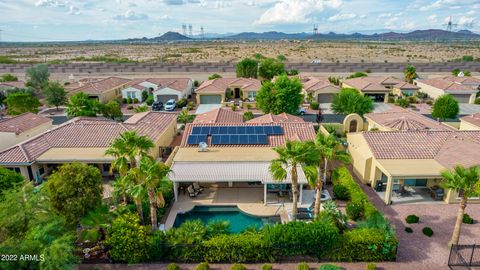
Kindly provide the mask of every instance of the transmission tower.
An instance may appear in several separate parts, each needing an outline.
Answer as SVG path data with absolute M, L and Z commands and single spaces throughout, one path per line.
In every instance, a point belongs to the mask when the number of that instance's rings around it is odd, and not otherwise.
M 448 22 L 445 24 L 443 25 L 446 26 L 446 30 L 450 32 L 452 32 L 453 28 L 457 27 L 459 25 L 452 22 L 452 18 L 450 15 Z
M 185 36 L 187 36 L 187 25 L 186 24 L 182 24 L 182 34 Z
M 204 28 L 202 25 L 200 29 L 201 31 L 201 39 L 204 39 Z
M 318 26 L 319 25 L 315 24 L 313 26 L 313 35 L 317 35 L 318 33 Z
M 189 33 L 189 37 L 193 37 L 192 25 L 190 23 L 188 26 Z

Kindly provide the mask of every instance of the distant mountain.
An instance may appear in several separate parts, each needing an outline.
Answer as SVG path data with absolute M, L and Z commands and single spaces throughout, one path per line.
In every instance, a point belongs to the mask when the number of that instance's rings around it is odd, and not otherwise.
M 135 42 L 160 42 L 179 41 L 186 41 L 191 40 L 193 39 L 176 32 L 169 31 L 162 35 L 157 37 L 152 38 L 148 38 L 144 37 L 140 39 L 129 39 L 126 41 Z
M 418 30 L 407 33 L 401 33 L 391 32 L 380 34 L 370 36 L 375 39 L 388 40 L 445 40 L 456 39 L 465 40 L 480 39 L 480 35 L 479 35 L 467 30 L 463 30 L 458 32 L 453 32 L 437 29 L 430 29 L 426 30 Z
M 269 32 L 258 33 L 252 32 L 245 32 L 230 36 L 226 37 L 224 37 L 225 39 L 236 40 L 270 40 L 291 39 L 304 39 L 310 35 L 311 34 L 303 33 L 294 33 L 292 34 L 280 32 L 271 31 Z

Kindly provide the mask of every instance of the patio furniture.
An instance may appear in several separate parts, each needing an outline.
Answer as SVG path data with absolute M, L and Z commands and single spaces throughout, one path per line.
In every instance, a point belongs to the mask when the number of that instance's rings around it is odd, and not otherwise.
M 198 197 L 196 196 L 200 193 L 197 191 L 195 191 L 192 185 L 189 185 L 187 189 L 188 192 L 190 197 L 192 198 L 194 197 Z
M 193 184 L 193 188 L 194 190 L 199 192 L 203 191 L 203 187 L 201 186 L 196 182 L 194 183 Z
M 443 200 L 444 194 L 444 190 L 438 186 L 433 186 L 428 188 L 431 196 L 435 201 L 439 201 Z

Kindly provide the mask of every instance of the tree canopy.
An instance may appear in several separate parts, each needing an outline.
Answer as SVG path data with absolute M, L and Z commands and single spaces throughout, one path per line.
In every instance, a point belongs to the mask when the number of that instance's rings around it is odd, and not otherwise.
M 0 78 L 0 82 L 7 82 L 18 81 L 18 78 L 15 76 L 11 74 L 7 73 L 8 74 L 3 74 Z
M 208 80 L 214 80 L 215 79 L 222 78 L 222 76 L 216 73 L 213 74 L 208 77 Z
M 347 79 L 362 77 L 367 77 L 368 75 L 366 73 L 362 72 L 356 72 L 347 77 Z
M 412 65 L 408 65 L 404 70 L 405 81 L 411 83 L 413 83 L 413 80 L 417 78 L 418 76 L 416 72 L 416 68 Z
M 103 189 L 102 184 L 102 175 L 98 168 L 81 163 L 64 164 L 48 178 L 49 179 L 44 188 L 52 206 L 55 211 L 66 218 L 69 222 L 76 222 L 89 211 L 93 209 L 101 203 Z
M 55 82 L 50 82 L 43 88 L 42 93 L 44 95 L 47 102 L 50 106 L 54 106 L 58 109 L 59 106 L 65 104 L 67 100 L 67 94 L 64 88 L 58 81 L 53 81 Z
M 25 181 L 23 176 L 15 171 L 0 167 L 0 199 L 2 196 L 2 192 L 3 192 L 16 186 L 16 185 L 20 185 L 23 181 Z
M 281 74 L 285 73 L 285 67 L 284 63 L 276 59 L 270 58 L 266 58 L 261 61 L 258 70 L 258 75 L 264 79 L 266 80 L 270 80 L 274 77 Z
M 109 118 L 110 118 L 113 120 L 117 119 L 121 119 L 123 117 L 123 113 L 122 113 L 120 104 L 116 101 L 110 101 L 104 105 L 102 109 L 102 113 L 104 117 Z
M 39 64 L 32 67 L 27 68 L 26 73 L 27 80 L 28 84 L 38 90 L 44 87 L 48 82 L 50 74 L 48 70 L 48 66 L 44 64 Z
M 68 117 L 89 116 L 95 116 L 101 111 L 100 104 L 97 99 L 90 99 L 88 95 L 82 92 L 80 92 L 70 97 L 69 101 L 67 104 L 66 112 Z
M 454 119 L 458 116 L 459 110 L 459 106 L 458 101 L 456 101 L 450 94 L 446 94 L 438 97 L 435 101 L 433 105 L 432 112 L 432 117 L 437 118 L 439 118 L 443 120 L 448 119 Z
M 343 114 L 347 115 L 352 113 L 356 113 L 363 116 L 364 114 L 372 111 L 374 107 L 373 102 L 369 97 L 365 96 L 360 93 L 355 89 L 349 88 L 342 88 L 340 92 L 333 97 L 332 103 L 331 107 L 335 114 Z
M 258 67 L 258 63 L 255 59 L 246 58 L 236 64 L 236 76 L 238 77 L 251 78 L 257 78 Z
M 18 115 L 27 112 L 38 113 L 38 107 L 41 105 L 39 101 L 33 94 L 26 91 L 19 91 L 17 92 L 9 93 L 5 101 L 8 107 L 8 113 L 12 115 Z
M 281 75 L 274 82 L 266 81 L 262 86 L 256 97 L 257 107 L 261 109 L 265 113 L 279 114 L 284 112 L 291 114 L 298 114 L 299 107 L 303 100 L 302 89 L 303 88 L 302 84 L 298 78 L 289 79 L 287 75 Z

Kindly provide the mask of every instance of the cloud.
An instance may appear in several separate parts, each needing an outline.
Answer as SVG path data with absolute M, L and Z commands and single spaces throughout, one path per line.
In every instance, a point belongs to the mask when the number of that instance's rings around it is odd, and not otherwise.
M 475 19 L 474 17 L 461 16 L 458 21 L 457 24 L 461 27 L 472 27 L 474 23 Z
M 328 18 L 328 21 L 332 21 L 332 22 L 336 21 L 340 21 L 349 20 L 357 17 L 357 15 L 353 13 L 339 13 L 337 14 L 332 16 Z
M 69 9 L 70 10 L 66 13 L 69 15 L 80 15 L 81 13 L 79 9 L 80 8 L 78 8 L 74 6 L 70 6 Z
M 437 23 L 438 16 L 435 14 L 428 16 L 427 18 L 429 22 L 433 23 Z
M 35 4 L 35 6 L 40 7 L 65 7 L 66 5 L 66 3 L 62 1 L 50 0 L 38 0 Z
M 471 4 L 475 4 L 478 3 L 478 0 L 460 0 L 462 1 L 454 0 L 438 0 L 429 5 L 419 6 L 419 10 L 423 11 L 427 11 L 441 9 L 445 8 L 452 9 L 459 9 L 465 7 L 472 8 Z
M 320 13 L 328 9 L 338 9 L 342 4 L 342 0 L 281 0 L 272 7 L 265 11 L 255 23 L 260 25 L 265 24 L 295 24 L 308 23 L 312 21 L 312 14 Z
M 128 10 L 124 15 L 118 15 L 114 17 L 114 19 L 119 20 L 143 20 L 148 18 L 148 15 L 143 13 L 136 13 L 136 12 L 132 10 Z
M 216 1 L 214 4 L 214 8 L 218 9 L 228 7 L 232 6 L 231 5 L 231 4 L 225 1 Z
M 200 3 L 200 0 L 163 0 L 164 3 L 168 5 L 182 5 L 190 3 Z

